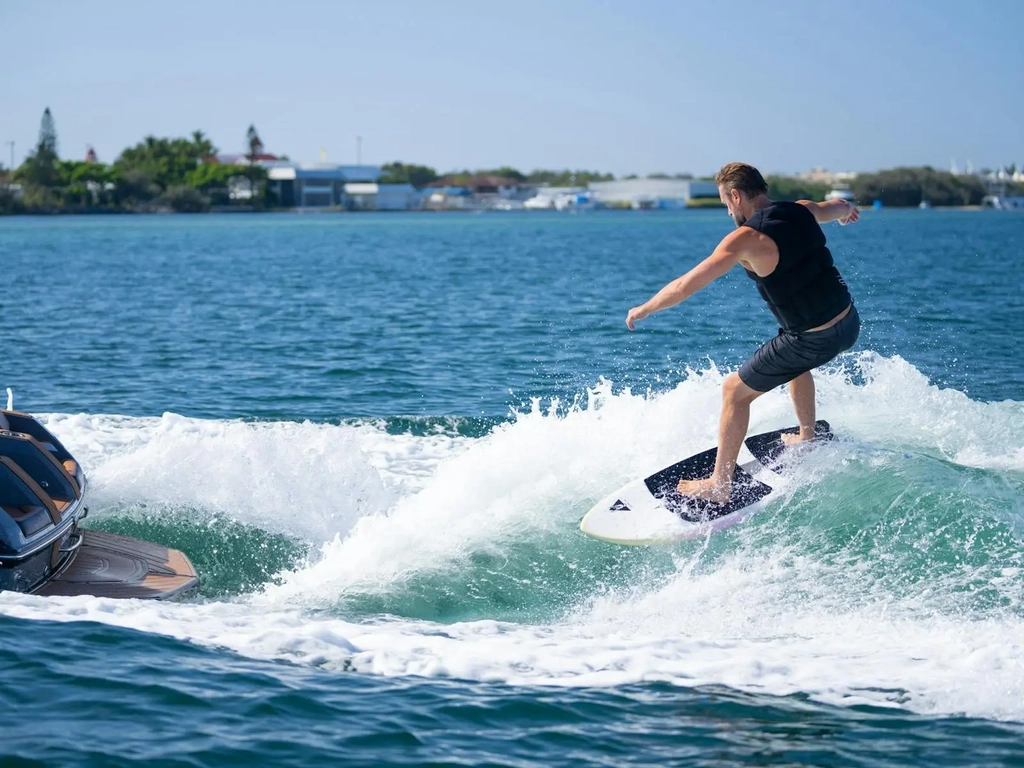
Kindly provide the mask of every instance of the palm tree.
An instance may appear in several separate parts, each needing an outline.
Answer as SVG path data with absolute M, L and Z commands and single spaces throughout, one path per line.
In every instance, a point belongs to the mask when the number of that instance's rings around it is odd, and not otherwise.
M 218 150 L 201 130 L 197 130 L 192 133 L 191 138 L 195 153 L 198 158 L 203 158 L 215 156 Z

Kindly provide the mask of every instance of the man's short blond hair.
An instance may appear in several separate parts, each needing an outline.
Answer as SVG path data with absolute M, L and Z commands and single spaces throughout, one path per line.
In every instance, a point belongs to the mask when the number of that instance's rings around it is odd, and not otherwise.
M 754 167 L 748 164 L 737 162 L 733 162 L 723 166 L 715 177 L 715 183 L 727 193 L 734 188 L 748 198 L 754 198 L 761 194 L 766 194 L 768 190 L 767 184 L 759 171 Z

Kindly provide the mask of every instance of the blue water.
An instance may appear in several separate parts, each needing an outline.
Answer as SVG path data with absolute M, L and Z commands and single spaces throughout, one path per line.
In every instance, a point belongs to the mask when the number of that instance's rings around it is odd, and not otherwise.
M 507 416 L 509 406 L 534 397 L 573 395 L 602 377 L 648 385 L 689 365 L 736 366 L 775 329 L 741 270 L 733 271 L 675 314 L 650 320 L 640 335 L 621 332 L 626 311 L 708 254 L 732 223 L 718 211 L 672 215 L 526 216 L 280 216 L 173 218 L 18 219 L 2 222 L 7 277 L 8 382 L 48 409 L 146 415 L 171 411 L 200 417 L 326 419 L 348 416 L 439 415 Z M 854 291 L 865 323 L 860 348 L 905 358 L 933 381 L 983 400 L 1020 399 L 1022 384 L 1014 349 L 1024 304 L 1012 263 L 1021 231 L 1020 217 L 958 212 L 883 213 L 849 230 L 834 228 L 833 251 Z
M 819 411 L 842 439 L 808 458 L 806 481 L 761 514 L 704 542 L 648 550 L 621 548 L 583 538 L 576 525 L 590 505 L 620 484 L 714 443 L 720 380 L 776 329 L 750 282 L 738 269 L 685 303 L 625 330 L 625 313 L 705 256 L 732 225 L 722 211 L 594 214 L 156 216 L 0 219 L 0 259 L 5 267 L 3 385 L 13 388 L 16 408 L 38 414 L 81 461 L 91 481 L 90 525 L 181 548 L 204 577 L 200 595 L 176 605 L 0 594 L 0 756 L 49 765 L 181 764 L 524 765 L 973 765 L 1024 764 L 1024 372 L 1017 348 L 1024 322 L 1018 260 L 1024 217 L 990 211 L 868 211 L 859 225 L 825 230 L 864 321 L 858 346 L 818 375 Z M 792 424 L 787 397 L 780 391 L 754 403 L 752 430 Z

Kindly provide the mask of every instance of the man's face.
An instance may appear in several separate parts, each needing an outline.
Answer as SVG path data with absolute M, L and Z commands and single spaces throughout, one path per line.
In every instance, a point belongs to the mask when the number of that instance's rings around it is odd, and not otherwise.
M 741 227 L 746 222 L 747 216 L 741 211 L 742 195 L 736 190 L 726 190 L 722 187 L 719 187 L 720 199 L 727 208 L 729 216 L 732 217 L 737 228 Z

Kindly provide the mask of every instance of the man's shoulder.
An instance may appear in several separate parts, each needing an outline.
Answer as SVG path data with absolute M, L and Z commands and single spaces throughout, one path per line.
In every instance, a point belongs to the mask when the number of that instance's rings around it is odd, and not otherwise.
M 777 246 L 774 240 L 769 236 L 755 228 L 744 225 L 739 227 L 724 238 L 722 242 L 746 254 L 754 256 L 771 252 L 777 252 Z
M 817 219 L 813 209 L 817 204 L 811 201 L 773 201 L 771 205 L 759 210 L 761 216 L 757 221 L 757 229 L 770 229 L 773 233 L 794 230 L 800 232 L 806 232 L 812 222 L 817 228 Z
M 774 209 L 773 213 L 778 213 L 802 216 L 809 213 L 813 216 L 808 203 L 815 205 L 809 201 L 803 201 L 774 201 L 770 207 Z

